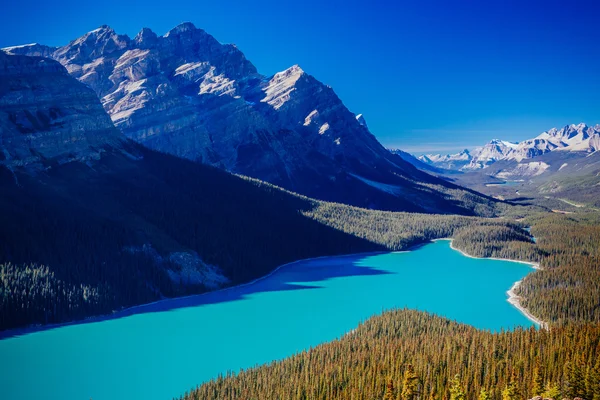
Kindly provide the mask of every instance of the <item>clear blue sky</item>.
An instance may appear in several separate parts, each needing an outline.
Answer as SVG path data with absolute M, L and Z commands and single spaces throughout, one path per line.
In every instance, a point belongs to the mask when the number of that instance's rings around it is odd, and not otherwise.
M 128 1 L 19 0 L 4 2 L 0 16 L 0 47 L 35 42 L 51 45 L 61 45 L 103 24 L 108 24 L 118 32 L 133 36 L 144 26 L 161 35 L 182 21 L 191 21 L 225 43 L 235 43 L 263 74 L 271 74 L 296 64 L 325 83 L 332 86 L 352 112 L 364 114 L 372 132 L 387 146 L 396 146 L 417 152 L 428 150 L 452 150 L 479 144 L 495 137 L 510 140 L 525 139 L 553 126 L 584 122 L 592 125 L 600 122 L 600 1 L 461 0 L 457 1 L 293 1 L 162 0 Z

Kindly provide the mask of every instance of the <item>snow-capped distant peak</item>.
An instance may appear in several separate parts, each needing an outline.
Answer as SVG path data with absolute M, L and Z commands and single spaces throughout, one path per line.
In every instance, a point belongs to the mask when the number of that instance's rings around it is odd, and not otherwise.
M 508 148 L 517 148 L 518 144 L 519 143 L 511 142 L 499 139 L 492 139 L 489 143 L 489 144 L 496 145 L 504 146 Z

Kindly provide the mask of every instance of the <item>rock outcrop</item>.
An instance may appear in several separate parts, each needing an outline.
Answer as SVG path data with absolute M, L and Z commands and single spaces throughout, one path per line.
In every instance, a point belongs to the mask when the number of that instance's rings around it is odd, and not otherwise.
M 73 160 L 88 160 L 97 158 L 107 147 L 119 146 L 123 138 L 121 133 L 115 128 L 92 90 L 71 77 L 62 65 L 55 61 L 46 58 L 9 55 L 0 50 L 0 163 L 10 168 L 17 166 L 41 165 L 48 162 L 64 163 Z

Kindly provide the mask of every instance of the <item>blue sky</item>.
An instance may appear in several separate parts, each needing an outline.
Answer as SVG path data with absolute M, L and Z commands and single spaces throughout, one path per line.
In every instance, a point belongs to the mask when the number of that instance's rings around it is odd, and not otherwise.
M 275 1 L 179 0 L 171 2 L 151 0 L 140 1 L 106 0 L 96 2 L 23 0 L 4 3 L 0 15 L 0 47 L 35 42 L 51 45 L 62 45 L 103 24 L 108 24 L 118 32 L 133 36 L 144 26 L 162 34 L 183 21 L 191 21 L 225 43 L 235 43 L 263 74 L 271 74 L 296 64 L 323 82 L 332 86 L 351 111 L 364 114 L 371 130 L 385 145 L 415 152 L 449 151 L 480 144 L 496 137 L 508 140 L 522 140 L 554 126 L 583 122 L 590 124 L 600 123 L 600 1 L 513 1 L 509 0 L 411 1 Z

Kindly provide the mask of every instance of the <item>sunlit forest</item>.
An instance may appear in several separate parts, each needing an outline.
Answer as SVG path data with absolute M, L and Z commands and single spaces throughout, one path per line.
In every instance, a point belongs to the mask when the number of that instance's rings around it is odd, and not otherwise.
M 496 399 L 509 400 L 526 399 L 538 396 L 557 399 L 578 397 L 593 400 L 600 399 L 600 326 L 574 324 L 542 330 L 518 328 L 507 332 L 491 333 L 422 312 L 407 310 L 395 310 L 371 318 L 354 330 L 338 340 L 318 346 L 281 361 L 214 379 L 182 397 L 186 400 L 213 399 L 385 399 L 446 399 L 450 400 L 471 399 Z

